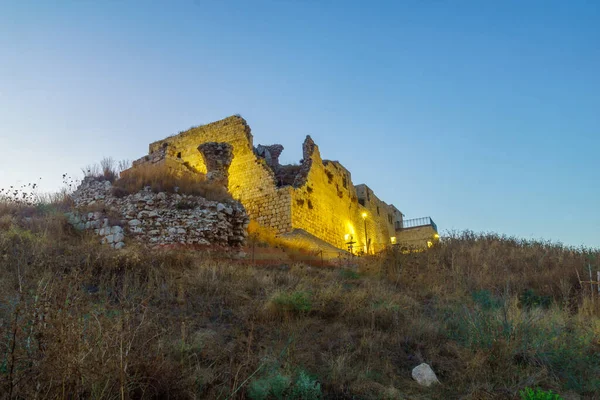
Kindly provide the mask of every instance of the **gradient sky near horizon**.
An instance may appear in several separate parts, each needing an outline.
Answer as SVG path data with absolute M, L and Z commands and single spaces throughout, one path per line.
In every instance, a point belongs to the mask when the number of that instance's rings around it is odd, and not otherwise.
M 600 248 L 600 3 L 596 1 L 470 1 L 432 0 L 374 1 L 301 0 L 203 1 L 4 1 L 0 0 L 0 188 L 39 180 L 43 191 L 59 189 L 63 173 L 80 176 L 82 167 L 108 156 L 118 159 L 136 159 L 146 154 L 148 143 L 188 128 L 240 113 L 251 125 L 255 144 L 283 143 L 282 162 L 299 162 L 303 138 L 310 133 L 325 158 L 338 160 L 351 171 L 354 184 L 367 183 L 381 199 L 397 206 L 409 218 L 431 215 L 442 231 L 470 229 Z

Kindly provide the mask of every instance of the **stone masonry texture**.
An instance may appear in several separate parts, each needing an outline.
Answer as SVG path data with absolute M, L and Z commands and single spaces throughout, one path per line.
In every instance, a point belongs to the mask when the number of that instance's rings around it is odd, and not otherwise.
M 210 201 L 198 196 L 142 190 L 124 197 L 117 197 L 113 194 L 111 182 L 87 176 L 72 195 L 76 210 L 68 214 L 69 222 L 80 230 L 92 230 L 101 237 L 101 241 L 118 249 L 125 246 L 126 238 L 131 238 L 153 247 L 173 245 L 192 245 L 232 247 L 239 247 L 245 243 L 249 219 L 242 205 L 235 201 L 224 203 Z

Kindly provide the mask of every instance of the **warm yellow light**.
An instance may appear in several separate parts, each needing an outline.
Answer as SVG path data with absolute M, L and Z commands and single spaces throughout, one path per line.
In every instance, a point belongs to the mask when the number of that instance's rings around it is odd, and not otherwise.
M 367 213 L 365 212 L 363 212 L 362 215 L 363 218 L 366 218 L 367 217 Z
M 435 239 L 439 239 L 440 235 L 439 237 L 439 234 L 436 233 L 434 236 Z
M 432 247 L 433 245 L 432 241 L 428 240 L 427 243 L 428 248 Z
M 396 244 L 396 237 L 391 237 L 390 239 L 392 244 Z
M 344 238 L 347 243 L 350 239 L 350 234 L 345 234 L 344 237 Z

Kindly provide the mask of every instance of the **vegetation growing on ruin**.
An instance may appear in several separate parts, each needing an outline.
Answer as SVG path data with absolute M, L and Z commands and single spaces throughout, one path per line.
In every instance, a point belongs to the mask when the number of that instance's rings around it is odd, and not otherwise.
M 175 171 L 162 164 L 144 164 L 136 167 L 122 174 L 120 178 L 114 181 L 113 188 L 115 195 L 119 196 L 123 196 L 135 193 L 145 188 L 150 188 L 150 190 L 156 193 L 163 192 L 200 196 L 212 201 L 226 202 L 232 200 L 231 196 L 223 186 L 207 180 L 203 173 L 183 173 Z
M 590 296 L 589 286 L 580 286 L 575 272 L 590 264 L 597 270 L 597 252 L 549 243 L 524 241 L 492 234 L 451 233 L 429 251 L 405 254 L 389 252 L 377 257 L 359 259 L 355 269 L 319 268 L 297 263 L 285 268 L 255 266 L 191 251 L 149 251 L 132 243 L 119 252 L 96 243 L 98 238 L 74 231 L 65 220 L 63 201 L 39 201 L 29 205 L 5 197 L 0 204 L 0 393 L 9 398 L 222 398 L 276 399 L 357 398 L 363 399 L 534 398 L 555 392 L 564 398 L 577 394 L 592 398 L 600 389 L 600 299 Z M 442 384 L 423 389 L 411 379 L 410 370 L 423 361 L 431 365 Z
M 121 172 L 129 168 L 130 166 L 130 161 L 124 160 L 117 162 L 112 158 L 106 157 L 96 164 L 91 164 L 81 169 L 85 177 L 90 177 L 101 180 L 105 180 L 114 183 L 119 177 Z
M 221 185 L 208 181 L 205 175 L 194 170 L 189 166 L 185 166 L 190 171 L 180 170 L 175 170 L 161 163 L 157 164 L 143 164 L 131 169 L 128 161 L 117 162 L 110 158 L 105 158 L 98 163 L 86 166 L 82 170 L 85 177 L 111 182 L 115 196 L 122 197 L 136 193 L 144 189 L 148 189 L 156 193 L 161 192 L 200 196 L 212 201 L 226 202 L 233 200 L 226 188 Z M 71 185 L 70 190 L 76 189 Z

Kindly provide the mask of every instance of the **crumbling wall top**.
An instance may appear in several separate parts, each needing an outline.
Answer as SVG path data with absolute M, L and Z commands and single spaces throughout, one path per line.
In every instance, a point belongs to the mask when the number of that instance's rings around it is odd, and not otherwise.
M 247 123 L 245 119 L 238 115 L 234 115 L 215 122 L 190 128 L 189 130 L 183 131 L 176 135 L 154 142 L 149 145 L 149 153 L 152 153 L 156 151 L 166 143 L 185 143 L 189 139 L 199 135 L 204 131 L 216 131 L 221 132 L 224 137 L 230 135 L 239 136 L 240 128 L 241 126 L 243 134 L 242 137 L 249 147 L 251 149 L 253 149 L 253 138 L 250 127 Z
M 308 176 L 313 164 L 313 157 L 316 150 L 318 153 L 318 147 L 310 136 L 311 135 L 307 135 L 303 143 L 303 159 L 301 160 L 301 164 L 300 169 L 297 175 L 293 187 L 301 187 L 306 183 Z
M 256 148 L 256 154 L 261 157 L 264 158 L 267 163 L 271 168 L 275 169 L 280 166 L 279 161 L 279 157 L 282 152 L 284 148 L 281 144 L 277 144 L 269 145 L 268 146 L 259 144 Z

